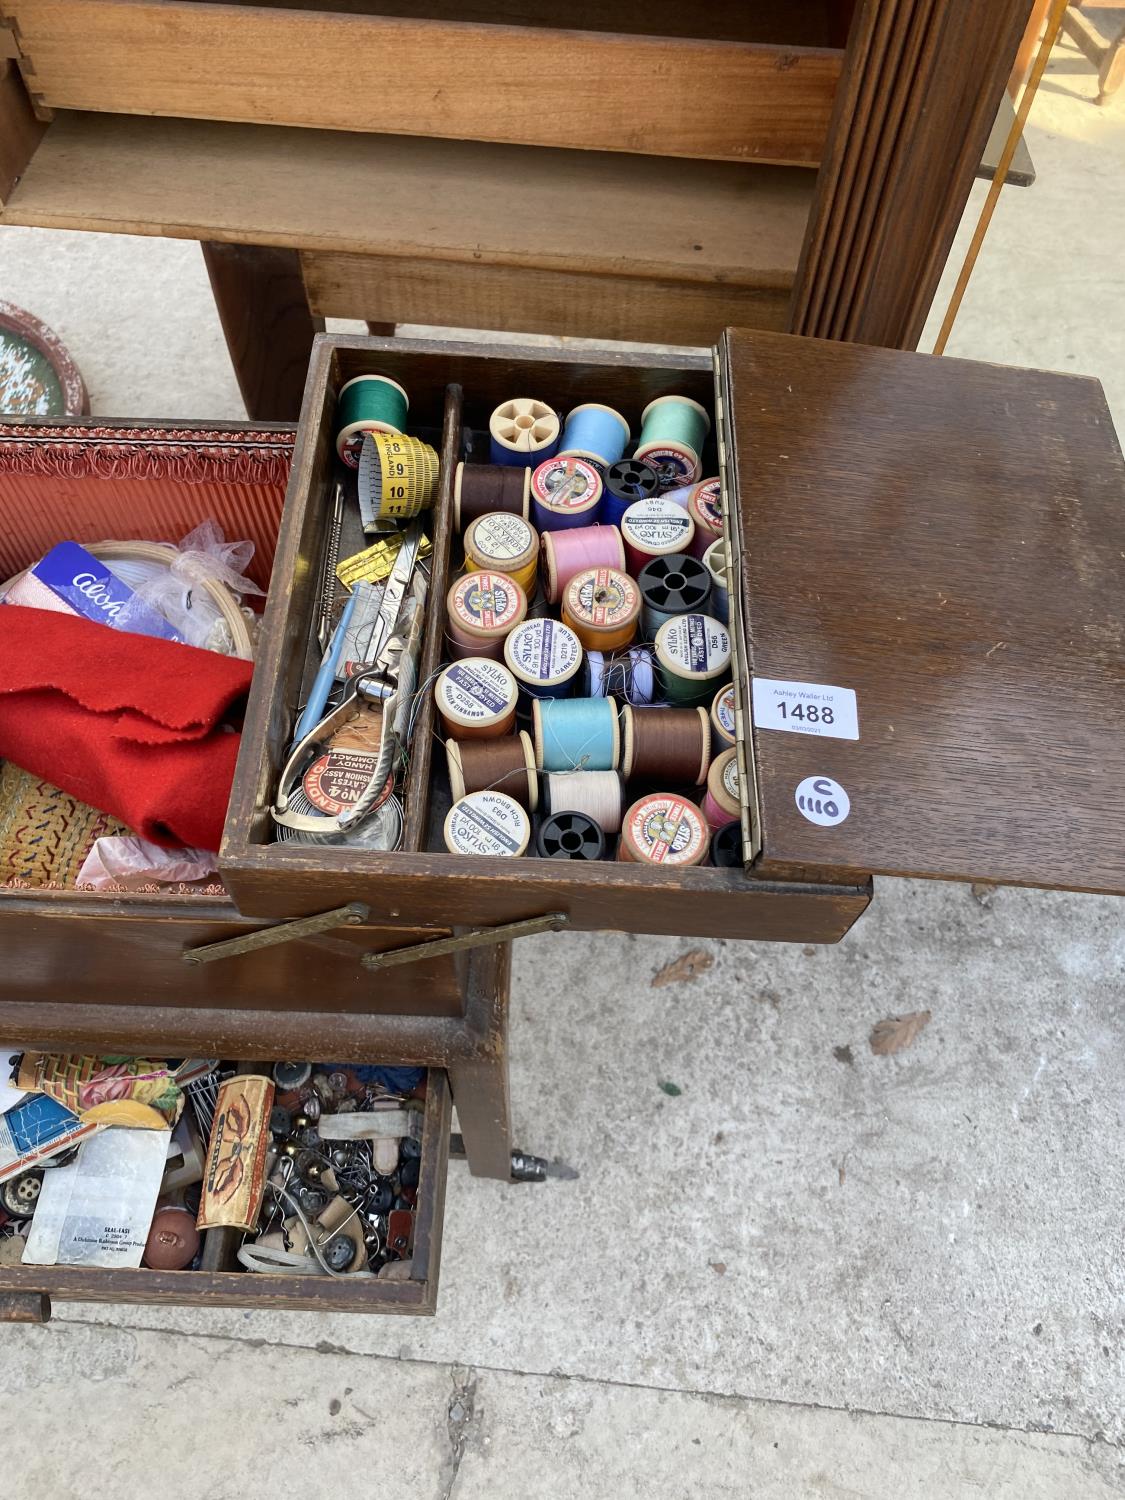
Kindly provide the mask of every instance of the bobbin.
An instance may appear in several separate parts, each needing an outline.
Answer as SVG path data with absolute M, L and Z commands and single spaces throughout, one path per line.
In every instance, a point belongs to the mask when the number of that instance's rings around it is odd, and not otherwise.
M 534 466 L 556 451 L 560 429 L 559 417 L 553 408 L 534 398 L 516 397 L 496 406 L 489 419 L 491 463 L 498 465 Z
M 591 567 L 611 567 L 623 572 L 627 570 L 624 546 L 619 529 L 610 525 L 595 525 L 544 533 L 541 542 L 544 564 L 544 590 L 546 598 L 553 603 L 560 602 L 570 580 L 579 572 Z
M 661 625 L 677 615 L 707 612 L 711 594 L 710 575 L 700 560 L 685 553 L 655 558 L 644 566 L 637 577 L 643 612 L 642 619 L 645 638 L 653 641 Z
M 601 403 L 592 402 L 579 405 L 568 413 L 558 451 L 560 456 L 580 457 L 603 468 L 607 468 L 621 458 L 631 437 L 629 425 L 618 411 Z
M 733 684 L 728 684 L 718 690 L 712 702 L 709 716 L 710 722 L 712 751 L 714 757 L 736 744 L 736 723 L 735 692 Z
M 532 704 L 532 730 L 537 768 L 542 771 L 601 771 L 616 770 L 620 760 L 620 730 L 616 701 L 612 698 L 592 699 L 535 699 Z
M 711 576 L 712 582 L 710 612 L 724 624 L 729 625 L 729 599 L 727 561 L 727 550 L 725 538 L 720 537 L 709 545 L 702 559 L 704 564 Z
M 524 620 L 510 631 L 504 643 L 504 658 L 506 666 L 521 690 L 530 698 L 554 698 L 566 696 L 571 692 L 583 663 L 583 650 L 577 635 L 566 625 L 550 617 Z
M 559 456 L 540 464 L 532 472 L 530 489 L 532 514 L 540 533 L 588 526 L 598 522 L 602 495 L 602 482 L 599 473 L 589 461 L 581 458 Z
M 365 374 L 354 377 L 343 385 L 337 393 L 337 424 L 335 441 L 337 454 L 348 467 L 357 468 L 364 435 L 369 432 L 399 433 L 403 430 L 409 409 L 409 398 L 404 388 L 390 377 L 379 374 Z
M 479 571 L 462 576 L 451 585 L 447 597 L 448 632 L 452 643 L 451 654 L 458 657 L 482 656 L 500 659 L 505 637 L 510 629 L 523 620 L 527 607 L 526 596 L 517 582 L 502 573 Z
M 622 458 L 607 468 L 603 478 L 604 493 L 603 500 L 603 520 L 609 524 L 619 525 L 621 517 L 630 505 L 639 500 L 657 496 L 660 486 L 660 476 L 651 465 L 633 458 Z
M 703 443 L 710 429 L 710 418 L 704 407 L 690 398 L 677 395 L 667 395 L 656 398 L 647 405 L 642 414 L 642 431 L 634 456 L 651 464 L 661 477 L 661 487 L 667 489 L 698 478 L 701 471 L 701 458 Z
M 460 533 L 478 516 L 490 513 L 518 514 L 526 521 L 530 513 L 530 468 L 488 464 L 470 464 L 460 460 L 455 469 L 453 492 L 453 528 Z
M 694 539 L 695 525 L 691 515 L 672 502 L 657 496 L 635 502 L 626 510 L 620 524 L 629 571 L 635 578 L 653 558 L 679 554 L 689 550 Z
M 656 680 L 652 653 L 646 646 L 633 646 L 625 650 L 611 653 L 592 651 L 586 652 L 586 694 L 591 697 L 620 697 L 632 705 L 646 705 L 652 703 L 655 696 Z
M 711 828 L 717 829 L 741 819 L 741 805 L 737 751 L 733 747 L 722 753 L 713 761 L 707 774 L 707 791 L 702 804 L 702 811 Z
M 718 477 L 701 481 L 693 487 L 688 502 L 688 512 L 695 524 L 695 535 L 690 551 L 701 559 L 713 542 L 723 537 L 725 528 L 722 504 L 721 481 Z
M 666 695 L 673 704 L 710 703 L 716 685 L 729 675 L 731 655 L 730 638 L 725 626 L 709 615 L 694 613 L 675 617 L 662 624 L 656 633 L 655 654 L 660 676 Z
M 446 744 L 447 767 L 452 798 L 455 802 L 474 792 L 489 790 L 501 791 L 513 798 L 530 813 L 536 811 L 539 799 L 539 787 L 532 742 L 525 730 L 515 735 L 483 744 L 447 739 Z
M 721 868 L 738 868 L 743 866 L 744 862 L 741 825 L 737 822 L 731 822 L 714 831 L 711 838 L 710 853 L 712 865 Z
M 536 852 L 538 857 L 557 860 L 587 861 L 604 859 L 607 847 L 605 834 L 594 819 L 579 811 L 563 811 L 545 818 L 536 832 Z
M 661 785 L 702 784 L 707 777 L 711 760 L 709 723 L 706 711 L 701 707 L 684 709 L 657 707 L 636 709 L 626 704 L 621 711 L 622 742 L 621 771 L 626 780 L 646 779 Z

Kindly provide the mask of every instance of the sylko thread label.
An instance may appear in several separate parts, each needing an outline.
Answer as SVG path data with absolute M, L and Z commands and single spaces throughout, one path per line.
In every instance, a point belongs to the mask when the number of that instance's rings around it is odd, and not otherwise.
M 684 799 L 669 795 L 658 795 L 645 798 L 634 804 L 627 816 L 627 829 L 634 857 L 656 864 L 695 864 L 703 855 L 709 843 L 708 830 L 697 808 Z
M 705 615 L 694 614 L 674 618 L 661 627 L 659 644 L 669 664 L 675 668 L 694 674 L 708 674 L 723 669 L 730 658 L 730 640 L 728 632 L 717 620 Z
M 456 717 L 466 723 L 487 723 L 508 712 L 515 701 L 511 674 L 500 664 L 485 658 L 475 658 L 452 664 L 442 673 L 438 685 L 438 710 Z
M 487 790 L 469 794 L 454 805 L 446 819 L 445 834 L 447 847 L 452 853 L 507 857 L 518 857 L 525 852 L 530 834 L 530 823 L 526 814 L 513 798 L 503 793 Z
M 470 629 L 490 631 L 503 627 L 514 620 L 518 612 L 519 602 L 516 586 L 506 575 L 482 571 L 468 576 L 456 585 L 452 601 L 453 612 L 460 623 Z
M 506 657 L 512 669 L 525 679 L 546 684 L 570 678 L 576 671 L 583 657 L 582 643 L 570 628 L 551 617 L 526 621 L 510 633 L 506 643 Z

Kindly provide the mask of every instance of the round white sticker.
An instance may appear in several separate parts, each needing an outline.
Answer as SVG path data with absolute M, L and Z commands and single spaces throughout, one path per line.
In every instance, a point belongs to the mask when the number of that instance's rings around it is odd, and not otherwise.
M 795 799 L 798 809 L 807 820 L 819 826 L 830 827 L 842 823 L 850 815 L 851 805 L 848 793 L 839 783 L 829 777 L 806 777 L 800 782 L 795 791 Z

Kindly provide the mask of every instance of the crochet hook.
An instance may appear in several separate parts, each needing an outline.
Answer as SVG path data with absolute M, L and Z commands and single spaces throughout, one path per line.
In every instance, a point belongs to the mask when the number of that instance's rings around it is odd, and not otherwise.
M 295 731 L 295 741 L 301 741 L 321 719 L 337 673 L 349 624 L 357 602 L 358 592 L 351 592 L 313 682 L 305 707 L 300 716 Z

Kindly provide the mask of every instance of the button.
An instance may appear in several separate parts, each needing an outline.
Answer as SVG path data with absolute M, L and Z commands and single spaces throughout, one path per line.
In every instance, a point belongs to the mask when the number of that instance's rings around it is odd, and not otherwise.
M 348 1235 L 342 1233 L 334 1236 L 319 1247 L 324 1261 L 332 1271 L 344 1272 L 354 1262 L 358 1248 Z
M 27 1220 L 33 1216 L 40 1194 L 44 1172 L 38 1168 L 21 1173 L 0 1184 L 0 1207 L 14 1220 Z
M 288 1061 L 283 1061 L 275 1064 L 273 1070 L 273 1078 L 278 1087 L 284 1091 L 290 1091 L 299 1088 L 309 1080 L 312 1074 L 312 1065 L 307 1063 Z
M 152 1221 L 143 1256 L 143 1263 L 151 1269 L 174 1271 L 185 1269 L 194 1259 L 200 1244 L 200 1236 L 192 1214 L 182 1207 L 167 1206 L 157 1209 Z
M 292 1116 L 290 1111 L 280 1106 L 276 1106 L 270 1110 L 269 1128 L 272 1135 L 284 1138 L 290 1135 L 292 1128 Z

